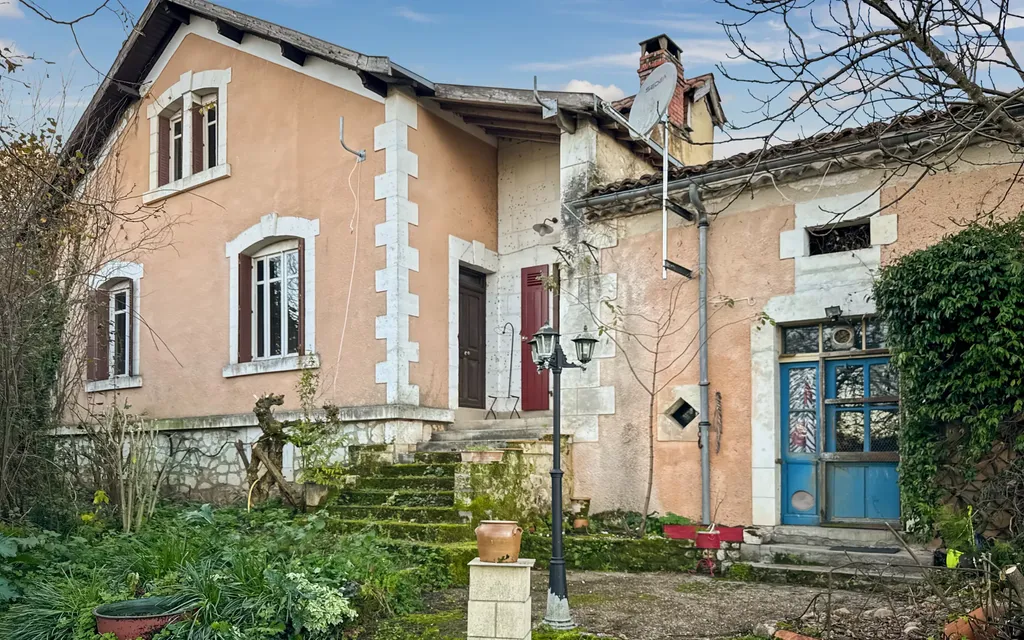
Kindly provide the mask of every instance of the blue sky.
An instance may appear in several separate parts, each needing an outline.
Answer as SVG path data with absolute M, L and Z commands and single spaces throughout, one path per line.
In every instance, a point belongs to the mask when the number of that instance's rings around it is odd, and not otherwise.
M 723 9 L 712 0 L 663 0 L 645 3 L 642 15 L 631 0 L 523 0 L 516 2 L 437 0 L 430 2 L 378 0 L 370 3 L 351 0 L 223 0 L 219 3 L 367 54 L 384 55 L 434 81 L 498 86 L 529 87 L 535 74 L 544 89 L 594 90 L 611 99 L 634 93 L 639 85 L 636 73 L 640 40 L 667 31 L 683 48 L 687 76 L 714 71 L 714 63 L 725 60 L 729 45 L 716 21 Z M 17 5 L 17 0 L 0 0 L 0 43 L 51 63 L 31 62 L 15 76 L 29 83 L 50 108 L 58 103 L 62 85 L 68 85 L 68 116 L 75 116 L 95 88 L 99 76 L 88 64 L 107 71 L 124 39 L 126 30 L 116 15 L 105 11 L 78 26 L 82 57 L 67 28 L 50 24 Z M 35 0 L 57 18 L 68 19 L 94 7 L 100 0 Z M 734 102 L 743 91 L 722 80 L 720 86 L 730 118 L 743 120 L 742 107 Z M 25 90 L 9 80 L 3 85 L 4 99 L 27 106 Z M 136 17 L 145 7 L 145 0 L 121 0 Z

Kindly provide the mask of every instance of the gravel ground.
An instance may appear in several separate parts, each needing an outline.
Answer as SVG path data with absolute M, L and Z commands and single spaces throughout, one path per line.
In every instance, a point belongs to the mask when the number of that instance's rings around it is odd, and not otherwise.
M 570 602 L 576 623 L 589 633 L 625 640 L 729 639 L 749 636 L 758 625 L 783 623 L 782 627 L 802 629 L 817 637 L 824 626 L 827 600 L 824 590 L 813 587 L 729 581 L 678 573 L 647 573 L 635 574 L 574 571 L 567 576 Z M 930 636 L 936 637 L 946 615 L 932 599 L 912 598 L 905 589 L 879 588 L 872 592 L 833 590 L 831 604 L 833 630 L 835 639 L 922 640 Z M 454 589 L 432 595 L 428 608 L 435 612 L 450 612 L 454 615 L 441 629 L 443 633 L 458 636 L 465 633 L 466 589 Z M 533 617 L 538 625 L 544 614 L 547 594 L 547 572 L 535 571 L 533 575 Z

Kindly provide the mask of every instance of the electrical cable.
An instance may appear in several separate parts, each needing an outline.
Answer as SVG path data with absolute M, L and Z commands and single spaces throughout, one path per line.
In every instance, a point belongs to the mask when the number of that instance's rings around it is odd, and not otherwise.
M 352 258 L 352 264 L 343 320 L 332 383 L 332 397 L 338 401 L 336 386 L 340 369 L 340 362 L 347 329 L 352 292 L 354 287 L 355 271 L 357 262 L 359 242 L 359 224 L 360 202 L 359 197 L 361 182 L 361 170 L 354 189 L 352 183 L 352 177 L 361 164 L 357 159 L 348 177 L 348 186 L 354 200 L 353 215 L 349 226 L 350 234 L 354 234 L 354 244 Z

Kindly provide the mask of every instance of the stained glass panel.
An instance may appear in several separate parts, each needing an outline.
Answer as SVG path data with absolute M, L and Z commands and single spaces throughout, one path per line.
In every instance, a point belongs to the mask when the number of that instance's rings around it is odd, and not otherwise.
M 789 452 L 794 453 L 815 453 L 817 446 L 816 440 L 817 426 L 817 410 L 818 404 L 817 393 L 816 368 L 795 368 L 789 370 L 788 388 L 789 392 Z

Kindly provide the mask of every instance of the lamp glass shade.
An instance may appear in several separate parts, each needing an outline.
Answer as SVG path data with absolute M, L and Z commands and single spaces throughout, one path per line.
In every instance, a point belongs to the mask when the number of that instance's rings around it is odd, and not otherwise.
M 541 361 L 548 361 L 554 354 L 555 341 L 559 334 L 547 321 L 535 334 L 533 338 L 536 343 L 536 352 Z
M 587 327 L 583 327 L 585 331 L 571 341 L 575 344 L 577 359 L 581 364 L 588 364 L 592 359 L 595 346 L 598 341 L 594 336 L 587 331 Z
M 531 351 L 531 355 L 533 363 L 539 367 L 543 363 L 539 353 L 538 340 L 534 338 L 528 341 Z

